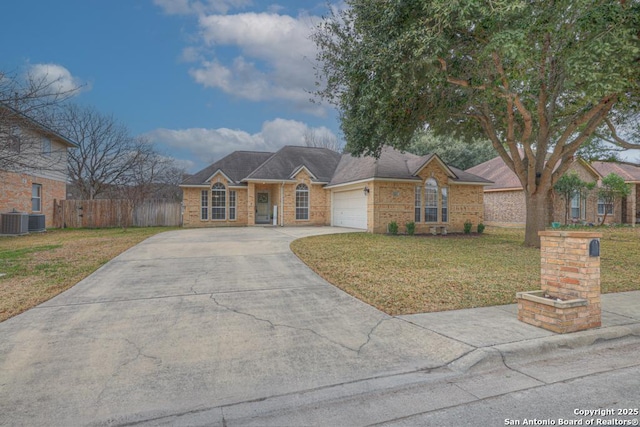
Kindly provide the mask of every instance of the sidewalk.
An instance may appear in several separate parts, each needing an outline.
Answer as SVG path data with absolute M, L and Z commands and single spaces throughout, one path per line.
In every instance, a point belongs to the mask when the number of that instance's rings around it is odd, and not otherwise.
M 602 294 L 602 326 L 596 329 L 566 334 L 558 334 L 520 322 L 517 318 L 517 304 L 509 305 L 401 316 L 400 318 L 449 338 L 474 347 L 479 350 L 494 348 L 505 354 L 516 356 L 533 356 L 560 347 L 574 348 L 587 346 L 599 340 L 607 340 L 634 335 L 640 337 L 640 291 Z
M 463 412 L 465 405 L 530 389 L 534 389 L 612 370 L 634 367 L 640 363 L 637 356 L 640 339 L 640 291 L 602 295 L 603 327 L 569 334 L 557 334 L 517 321 L 517 305 L 511 305 L 402 316 L 396 318 L 429 330 L 458 343 L 474 348 L 459 358 L 437 368 L 350 382 L 257 400 L 208 408 L 193 412 L 164 417 L 140 425 L 205 426 L 217 421 L 221 426 L 374 425 L 404 426 L 427 425 L 421 417 L 429 417 L 432 411 L 455 408 Z M 467 420 L 460 425 L 475 425 L 474 420 Z

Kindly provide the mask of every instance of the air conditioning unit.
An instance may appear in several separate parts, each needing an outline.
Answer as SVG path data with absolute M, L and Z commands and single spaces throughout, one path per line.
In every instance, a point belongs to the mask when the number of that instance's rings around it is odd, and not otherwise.
M 41 232 L 46 231 L 46 227 L 45 216 L 44 214 L 30 214 L 28 222 L 28 232 Z
M 19 212 L 14 209 L 13 212 L 4 213 L 0 214 L 1 225 L 0 226 L 0 234 L 12 235 L 16 235 L 27 234 L 29 231 L 29 217 L 27 213 Z

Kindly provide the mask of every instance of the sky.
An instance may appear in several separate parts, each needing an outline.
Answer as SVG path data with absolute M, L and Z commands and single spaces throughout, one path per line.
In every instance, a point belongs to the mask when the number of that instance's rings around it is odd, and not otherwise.
M 22 0 L 3 2 L 0 18 L 0 69 L 6 72 L 31 73 L 49 78 L 58 78 L 63 88 L 80 85 L 81 89 L 72 101 L 111 115 L 128 126 L 133 135 L 147 137 L 163 153 L 180 160 L 191 174 L 235 150 L 277 151 L 282 145 L 304 145 L 304 133 L 308 131 L 340 137 L 339 124 L 336 111 L 327 105 L 311 101 L 316 81 L 314 67 L 316 48 L 308 36 L 321 17 L 327 15 L 327 2 L 322 0 L 93 0 Z
M 304 132 L 341 137 L 337 112 L 328 105 L 311 101 L 316 85 L 314 67 L 316 47 L 309 37 L 314 26 L 328 13 L 325 0 L 5 0 L 0 17 L 0 71 L 20 73 L 30 72 L 36 75 L 59 78 L 64 89 L 79 85 L 81 89 L 72 101 L 111 115 L 128 126 L 133 135 L 147 137 L 160 152 L 179 160 L 189 173 L 193 173 L 235 150 L 277 151 L 282 145 L 304 145 Z M 640 159 L 640 151 L 634 150 L 624 157 L 630 160 Z

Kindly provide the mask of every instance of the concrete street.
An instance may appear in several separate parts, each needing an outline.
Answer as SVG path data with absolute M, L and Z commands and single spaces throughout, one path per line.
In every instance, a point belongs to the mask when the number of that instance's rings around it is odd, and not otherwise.
M 347 295 L 321 279 L 289 252 L 289 243 L 296 238 L 316 234 L 353 231 L 326 227 L 280 228 L 256 227 L 173 231 L 157 235 L 117 257 L 75 287 L 44 304 L 0 324 L 0 425 L 364 425 L 385 422 L 419 426 L 437 411 L 520 392 L 534 390 L 581 377 L 637 367 L 640 330 L 640 292 L 603 296 L 603 328 L 560 336 L 516 321 L 514 306 L 391 317 Z

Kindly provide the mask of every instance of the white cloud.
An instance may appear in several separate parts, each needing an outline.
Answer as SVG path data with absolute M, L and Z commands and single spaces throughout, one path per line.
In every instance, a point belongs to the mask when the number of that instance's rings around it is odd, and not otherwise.
M 216 88 L 237 97 L 254 101 L 281 100 L 293 103 L 294 106 L 315 114 L 322 114 L 323 110 L 319 106 L 310 103 L 311 94 L 315 89 L 315 73 L 313 67 L 317 50 L 315 45 L 309 38 L 313 28 L 320 18 L 306 15 L 295 18 L 291 16 L 272 13 L 243 13 L 232 15 L 202 15 L 199 20 L 202 48 L 209 48 L 211 52 L 208 59 L 201 58 L 199 65 L 191 69 L 190 73 L 196 82 L 206 87 Z M 237 54 L 233 59 L 224 61 L 215 51 L 229 48 L 236 49 Z M 202 55 L 204 49 L 188 50 L 190 59 L 195 57 L 192 53 L 196 51 Z
M 165 13 L 172 15 L 176 14 L 180 15 L 212 13 L 225 13 L 234 8 L 242 8 L 248 6 L 252 3 L 251 0 L 154 0 L 154 4 L 162 8 Z
M 260 132 L 252 134 L 242 130 L 223 128 L 213 129 L 195 128 L 179 130 L 163 129 L 157 129 L 144 135 L 153 142 L 174 149 L 178 149 L 189 152 L 193 158 L 199 161 L 198 167 L 204 167 L 206 162 L 212 162 L 221 158 L 234 151 L 239 150 L 274 152 L 286 145 L 304 145 L 304 135 L 307 130 L 313 130 L 323 134 L 327 133 L 334 135 L 331 131 L 325 127 L 311 128 L 303 122 L 278 118 L 271 121 L 264 122 Z
M 48 87 L 50 93 L 70 93 L 74 91 L 80 92 L 82 90 L 87 90 L 87 86 L 79 79 L 71 75 L 70 71 L 63 66 L 56 64 L 34 64 L 29 69 L 27 74 L 31 78 L 39 82 Z

